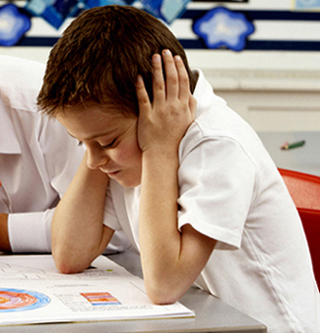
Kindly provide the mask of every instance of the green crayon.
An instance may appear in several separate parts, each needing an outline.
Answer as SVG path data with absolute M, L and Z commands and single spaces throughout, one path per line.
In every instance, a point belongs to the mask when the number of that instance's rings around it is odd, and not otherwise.
M 290 144 L 285 145 L 280 149 L 287 150 L 303 146 L 305 144 L 305 140 L 300 141 Z

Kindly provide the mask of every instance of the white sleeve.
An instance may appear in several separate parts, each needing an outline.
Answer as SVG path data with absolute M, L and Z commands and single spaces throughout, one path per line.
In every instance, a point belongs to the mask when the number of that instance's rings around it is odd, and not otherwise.
M 51 224 L 54 208 L 43 212 L 19 213 L 9 214 L 8 221 L 8 231 L 11 248 L 14 253 L 30 252 L 31 253 L 51 253 Z
M 43 115 L 38 127 L 39 137 L 39 141 L 44 159 L 48 180 L 47 187 L 53 187 L 57 193 L 56 204 L 66 191 L 76 172 L 82 160 L 85 151 L 83 147 L 78 147 L 77 141 L 70 136 L 60 123 Z M 9 214 L 8 225 L 9 240 L 13 252 L 33 252 L 44 253 L 51 252 L 51 224 L 54 211 L 54 206 L 47 207 L 44 211 Z
M 233 140 L 228 138 L 210 138 L 202 141 L 187 153 L 180 162 L 179 175 L 180 196 L 178 200 L 179 208 L 179 228 L 186 224 L 190 224 L 196 230 L 218 241 L 216 248 L 236 249 L 240 247 L 243 229 L 254 194 L 254 188 L 256 169 L 252 162 L 239 144 Z
M 84 154 L 84 147 L 77 147 L 77 141 L 70 136 L 62 125 L 57 121 L 46 116 L 42 116 L 37 112 L 35 103 L 38 92 L 41 86 L 45 67 L 43 64 L 10 57 L 1 56 L 1 73 L 7 74 L 7 79 L 1 81 L 1 91 L 4 95 L 11 108 L 30 111 L 30 116 L 34 111 L 34 116 L 29 128 L 30 132 L 27 137 L 32 149 L 31 153 L 34 158 L 43 182 L 43 186 L 49 189 L 52 194 L 52 187 L 56 193 L 55 203 L 60 199 L 65 192 L 74 176 L 80 164 Z M 54 205 L 50 203 L 47 208 L 44 204 L 43 209 L 35 212 L 17 213 L 9 214 L 8 221 L 8 228 L 10 244 L 14 252 L 51 252 L 51 223 Z

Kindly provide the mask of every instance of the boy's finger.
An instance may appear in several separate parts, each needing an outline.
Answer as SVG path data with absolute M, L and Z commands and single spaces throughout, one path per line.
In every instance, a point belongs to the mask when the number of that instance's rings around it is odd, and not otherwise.
M 188 74 L 184 64 L 180 56 L 178 56 L 178 55 L 174 57 L 176 69 L 177 69 L 179 84 L 179 99 L 182 100 L 187 100 L 189 96 L 190 92 L 189 81 Z
M 152 58 L 153 81 L 153 99 L 154 103 L 162 103 L 165 101 L 166 93 L 165 89 L 165 85 L 162 68 L 161 57 L 159 54 L 154 54 Z
M 149 111 L 151 105 L 147 91 L 146 91 L 143 79 L 141 75 L 138 75 L 135 86 L 136 88 L 136 92 L 139 108 L 139 113 L 142 114 L 147 112 L 148 111 Z
M 178 98 L 179 90 L 179 81 L 178 74 L 175 63 L 174 59 L 171 52 L 168 50 L 164 50 L 162 53 L 166 76 L 166 93 L 167 99 L 169 99 L 174 98 L 172 99 Z

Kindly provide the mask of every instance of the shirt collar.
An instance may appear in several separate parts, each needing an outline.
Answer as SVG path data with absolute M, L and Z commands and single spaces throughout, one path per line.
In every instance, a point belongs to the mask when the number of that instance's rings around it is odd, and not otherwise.
M 204 111 L 213 104 L 217 103 L 222 102 L 225 104 L 225 101 L 220 97 L 214 94 L 213 88 L 211 84 L 207 81 L 202 71 L 198 69 L 196 69 L 192 72 L 197 74 L 198 78 L 195 89 L 193 94 L 197 101 L 198 102 L 197 107 L 197 115 L 201 114 Z

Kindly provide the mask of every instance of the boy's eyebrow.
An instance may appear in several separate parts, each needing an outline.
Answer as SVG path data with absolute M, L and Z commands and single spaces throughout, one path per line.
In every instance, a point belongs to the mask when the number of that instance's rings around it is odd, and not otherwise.
M 86 138 L 82 139 L 85 140 L 92 140 L 98 137 L 109 135 L 111 135 L 113 131 L 112 132 L 106 133 L 105 132 L 100 134 L 97 134 L 93 136 Z M 72 135 L 69 131 L 66 132 L 72 137 L 76 139 L 77 139 L 76 137 Z

